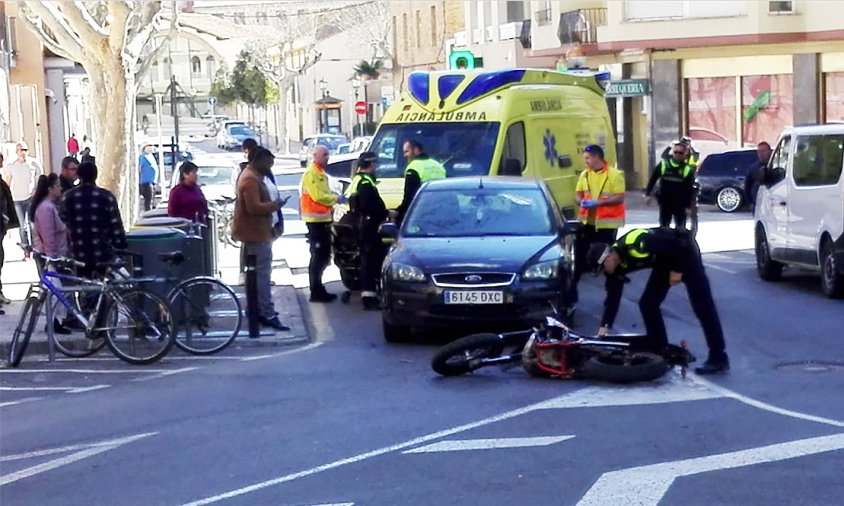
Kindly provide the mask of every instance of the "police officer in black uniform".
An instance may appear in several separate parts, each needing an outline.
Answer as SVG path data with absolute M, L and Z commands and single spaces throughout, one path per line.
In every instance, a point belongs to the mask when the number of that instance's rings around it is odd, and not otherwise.
M 694 189 L 695 179 L 695 167 L 688 162 L 688 158 L 690 146 L 681 142 L 672 145 L 671 158 L 662 160 L 655 166 L 645 191 L 646 202 L 650 203 L 655 188 L 658 181 L 657 201 L 659 206 L 659 226 L 668 227 L 673 217 L 676 229 L 685 228 L 687 209 L 691 209 L 695 193 Z
M 669 343 L 660 308 L 671 286 L 680 282 L 685 283 L 693 311 L 701 323 L 709 350 L 708 358 L 702 366 L 696 369 L 697 374 L 710 374 L 729 371 L 729 360 L 725 350 L 723 331 L 697 244 L 687 231 L 661 228 L 631 230 L 610 246 L 598 243 L 592 245 L 587 255 L 587 261 L 595 270 L 596 275 L 602 270 L 606 277 L 606 297 L 599 335 L 606 335 L 611 327 L 617 314 L 627 273 L 642 269 L 652 268 L 651 273 L 639 303 L 646 331 L 653 344 L 655 350 L 661 350 Z
M 357 161 L 357 172 L 351 184 L 351 194 L 349 198 L 350 210 L 357 215 L 359 220 L 358 233 L 361 256 L 361 267 L 362 301 L 365 309 L 380 309 L 377 293 L 377 285 L 380 275 L 380 271 L 386 251 L 378 232 L 379 226 L 388 218 L 388 211 L 377 189 L 376 174 L 377 154 L 369 151 L 361 153 Z

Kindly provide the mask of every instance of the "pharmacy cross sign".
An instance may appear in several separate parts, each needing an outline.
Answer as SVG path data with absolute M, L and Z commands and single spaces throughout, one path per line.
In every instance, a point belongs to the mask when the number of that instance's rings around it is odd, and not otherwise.
M 633 79 L 631 80 L 627 80 L 611 81 L 608 86 L 605 95 L 606 98 L 619 97 L 632 97 L 650 95 L 650 84 L 648 79 Z

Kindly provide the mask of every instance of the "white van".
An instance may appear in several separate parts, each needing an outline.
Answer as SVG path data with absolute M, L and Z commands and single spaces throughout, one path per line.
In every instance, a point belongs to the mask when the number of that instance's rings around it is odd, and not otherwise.
M 782 133 L 765 172 L 765 180 L 758 192 L 754 218 L 756 223 L 755 242 L 757 269 L 761 278 L 768 281 L 779 279 L 784 266 L 788 265 L 820 271 L 822 290 L 827 296 L 835 298 L 844 296 L 844 174 L 844 124 L 820 125 L 790 127 Z

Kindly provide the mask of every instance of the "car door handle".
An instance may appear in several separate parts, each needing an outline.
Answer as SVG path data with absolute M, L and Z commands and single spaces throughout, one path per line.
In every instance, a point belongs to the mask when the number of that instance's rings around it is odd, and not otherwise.
M 785 206 L 787 205 L 786 201 L 780 201 L 779 204 L 781 206 Z

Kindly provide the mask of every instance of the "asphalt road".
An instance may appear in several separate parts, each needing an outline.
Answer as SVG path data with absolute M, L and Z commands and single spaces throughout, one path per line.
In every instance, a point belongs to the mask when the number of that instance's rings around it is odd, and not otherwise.
M 844 303 L 823 298 L 814 275 L 789 272 L 781 283 L 759 281 L 750 251 L 706 253 L 705 261 L 725 329 L 733 369 L 729 374 L 705 379 L 672 373 L 656 383 L 618 387 L 593 382 L 533 379 L 519 369 L 489 369 L 464 377 L 440 379 L 429 368 L 434 335 L 406 345 L 388 345 L 382 340 L 378 313 L 362 311 L 357 303 L 307 306 L 313 342 L 298 348 L 234 349 L 211 359 L 169 357 L 151 367 L 131 367 L 111 358 L 27 364 L 28 369 L 0 370 L 0 504 L 79 505 L 155 505 L 218 504 L 279 505 L 512 504 L 543 503 L 572 505 L 651 504 L 727 505 L 736 504 L 840 504 L 844 493 L 844 344 L 841 331 Z M 671 340 L 685 339 L 702 359 L 706 348 L 682 287 L 674 287 L 663 307 Z M 599 278 L 582 281 L 579 326 L 583 331 L 595 330 L 603 293 Z M 616 329 L 631 332 L 640 325 L 635 303 L 646 275 L 636 274 L 626 290 Z

